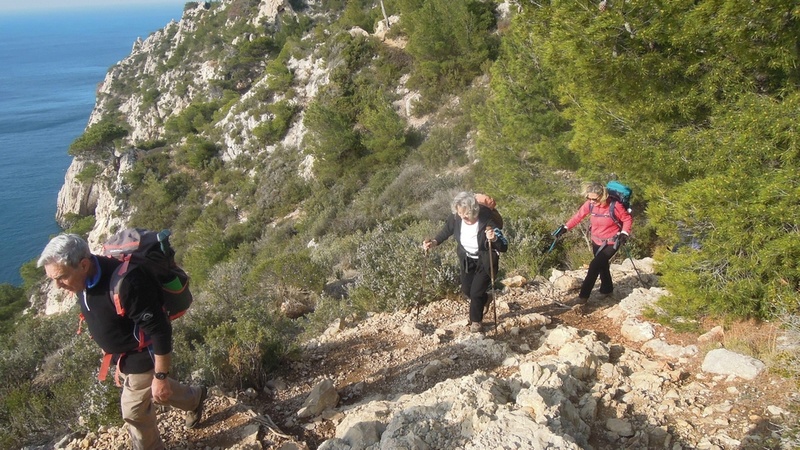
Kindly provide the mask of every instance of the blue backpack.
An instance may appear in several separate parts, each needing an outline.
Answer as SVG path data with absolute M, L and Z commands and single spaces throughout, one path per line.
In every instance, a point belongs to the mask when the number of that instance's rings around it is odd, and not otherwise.
M 621 203 L 628 213 L 632 213 L 631 202 L 633 191 L 630 187 L 616 180 L 612 180 L 607 183 L 606 188 L 609 200 L 609 212 L 611 219 L 622 229 L 622 223 L 614 214 L 615 207 L 617 202 Z M 592 214 L 594 204 L 590 204 L 590 214 Z
M 633 193 L 632 189 L 628 186 L 616 180 L 612 180 L 607 183 L 606 188 L 610 199 L 621 203 L 630 214 L 632 211 L 631 204 L 631 200 Z

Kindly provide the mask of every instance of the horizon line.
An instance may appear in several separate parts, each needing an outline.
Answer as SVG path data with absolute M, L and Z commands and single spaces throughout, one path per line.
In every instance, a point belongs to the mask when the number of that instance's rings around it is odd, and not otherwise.
M 9 4 L 0 4 L 0 14 L 12 14 L 16 15 L 55 12 L 74 11 L 91 9 L 98 10 L 104 10 L 151 6 L 178 6 L 182 9 L 188 1 L 181 0 L 179 1 L 173 0 L 140 0 L 136 1 L 112 2 L 107 1 L 99 2 L 89 0 L 68 2 L 56 1 L 33 2 Z

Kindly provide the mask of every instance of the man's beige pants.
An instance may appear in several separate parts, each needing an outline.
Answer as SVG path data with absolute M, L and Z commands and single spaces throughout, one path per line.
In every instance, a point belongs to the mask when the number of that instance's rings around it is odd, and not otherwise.
M 134 450 L 161 450 L 165 448 L 161 439 L 157 423 L 156 408 L 157 404 L 153 400 L 151 390 L 154 372 L 150 371 L 146 373 L 124 375 L 123 390 L 121 396 L 121 408 L 122 416 L 127 424 Z M 171 378 L 168 378 L 172 391 L 172 396 L 165 404 L 186 411 L 195 410 L 200 404 L 201 388 L 184 385 Z

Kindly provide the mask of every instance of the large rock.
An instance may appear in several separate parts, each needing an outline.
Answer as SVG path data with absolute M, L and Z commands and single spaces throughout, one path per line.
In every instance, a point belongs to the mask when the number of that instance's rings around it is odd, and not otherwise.
M 699 349 L 694 345 L 682 346 L 668 343 L 661 339 L 653 339 L 642 345 L 642 350 L 651 352 L 655 356 L 665 359 L 676 360 L 692 357 L 699 353 Z
M 332 381 L 327 378 L 316 385 L 309 394 L 301 409 L 298 411 L 297 415 L 302 418 L 315 416 L 320 414 L 325 410 L 333 408 L 338 404 L 339 396 Z
M 705 372 L 726 375 L 730 375 L 749 380 L 756 378 L 766 367 L 764 363 L 754 358 L 744 355 L 736 353 L 726 349 L 716 349 L 708 352 L 704 360 L 701 368 Z
M 628 317 L 622 324 L 620 331 L 623 337 L 631 341 L 638 342 L 645 342 L 655 338 L 655 328 L 650 322 L 642 322 L 632 317 Z

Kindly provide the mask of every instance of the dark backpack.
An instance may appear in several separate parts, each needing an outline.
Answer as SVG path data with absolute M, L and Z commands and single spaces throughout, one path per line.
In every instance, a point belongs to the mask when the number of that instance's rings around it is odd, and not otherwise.
M 622 227 L 622 222 L 614 215 L 615 207 L 617 202 L 622 204 L 629 214 L 632 213 L 631 202 L 633 191 L 630 187 L 616 180 L 612 180 L 607 183 L 606 188 L 609 200 L 609 214 L 611 218 L 621 229 Z M 594 203 L 589 204 L 590 214 L 592 214 Z
M 492 220 L 499 229 L 503 229 L 503 219 L 500 213 L 496 208 L 496 204 L 495 200 L 491 197 L 487 195 L 483 194 L 476 194 L 475 197 L 478 204 L 484 206 L 489 209 Z
M 189 277 L 174 261 L 175 253 L 169 242 L 170 230 L 163 230 L 159 232 L 136 228 L 130 228 L 121 231 L 110 237 L 102 247 L 103 255 L 123 261 L 111 276 L 109 295 L 115 306 L 117 314 L 124 317 L 125 313 L 120 293 L 122 281 L 127 274 L 136 267 L 140 267 L 144 273 L 160 286 L 160 302 L 170 320 L 176 319 L 185 313 L 194 299 L 188 287 Z M 104 353 L 97 378 L 101 381 L 105 380 L 112 361 L 113 353 Z M 139 344 L 137 351 L 145 350 L 150 344 L 149 338 L 137 327 L 136 333 Z M 115 379 L 117 386 L 121 386 L 119 365 L 125 356 L 124 352 L 119 355 Z M 77 332 L 81 333 L 81 325 Z M 84 319 L 81 314 L 81 324 Z
M 135 267 L 139 267 L 161 287 L 160 291 L 161 303 L 169 318 L 173 320 L 183 315 L 192 303 L 193 297 L 189 289 L 189 277 L 184 270 L 175 263 L 174 257 L 175 253 L 169 242 L 170 230 L 163 230 L 159 232 L 136 228 L 131 228 L 120 231 L 107 240 L 103 247 L 103 255 L 117 259 L 123 262 L 112 275 L 110 286 L 110 294 L 117 310 L 117 314 L 125 315 L 120 296 L 120 287 L 125 276 Z

